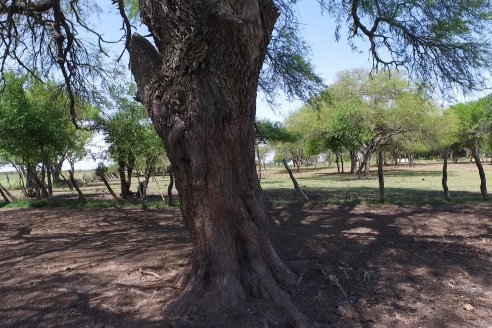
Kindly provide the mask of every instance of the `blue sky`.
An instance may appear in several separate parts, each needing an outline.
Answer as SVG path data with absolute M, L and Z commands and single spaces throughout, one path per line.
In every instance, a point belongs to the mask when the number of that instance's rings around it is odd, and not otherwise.
M 325 79 L 326 84 L 333 82 L 336 73 L 340 71 L 357 67 L 369 67 L 371 65 L 367 51 L 360 53 L 354 52 L 348 44 L 344 34 L 339 42 L 335 42 L 334 32 L 335 26 L 333 18 L 327 15 L 323 16 L 320 8 L 316 1 L 310 0 L 303 0 L 296 7 L 304 38 L 311 47 L 311 58 L 318 74 Z M 279 99 L 279 107 L 273 109 L 265 103 L 261 94 L 259 94 L 258 101 L 257 118 L 269 118 L 274 121 L 282 121 L 288 113 L 302 106 L 301 101 L 289 101 L 285 99 Z M 107 37 L 113 40 L 118 39 L 121 34 L 119 30 L 121 25 L 121 21 L 113 6 L 104 5 L 100 20 L 100 29 L 106 31 Z M 142 34 L 146 33 L 146 27 L 140 27 L 138 32 Z M 114 49 L 121 49 L 121 44 Z M 123 61 L 123 63 L 127 62 L 126 56 Z M 121 50 L 115 50 L 116 53 Z
M 335 30 L 336 26 L 333 18 L 327 15 L 322 15 L 320 8 L 316 1 L 308 0 L 303 0 L 297 6 L 298 16 L 304 38 L 311 47 L 311 53 L 310 57 L 317 73 L 324 79 L 327 84 L 332 83 L 337 73 L 341 71 L 358 67 L 364 67 L 371 68 L 371 63 L 368 53 L 365 48 L 361 48 L 362 53 L 353 51 L 346 40 L 346 34 L 342 34 L 341 41 L 335 42 Z M 289 102 L 283 98 L 280 102 L 280 107 L 273 110 L 263 101 L 260 93 L 258 100 L 257 118 L 267 118 L 276 121 L 282 121 L 286 115 L 303 105 L 300 101 Z

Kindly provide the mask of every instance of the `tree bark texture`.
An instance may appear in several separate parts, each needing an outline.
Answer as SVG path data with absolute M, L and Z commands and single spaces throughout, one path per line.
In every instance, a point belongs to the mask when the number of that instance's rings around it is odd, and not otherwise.
M 143 21 L 150 28 L 157 50 L 149 41 L 138 35 L 133 35 L 130 47 L 131 68 L 138 87 L 137 98 L 145 104 L 157 132 L 163 140 L 172 168 L 179 196 L 181 212 L 194 246 L 190 269 L 181 294 L 168 308 L 170 312 L 178 315 L 198 311 L 220 311 L 232 307 L 240 308 L 250 297 L 269 296 L 287 309 L 297 323 L 307 326 L 305 317 L 295 308 L 288 294 L 278 287 L 295 281 L 295 277 L 278 257 L 269 240 L 267 229 L 267 215 L 262 191 L 256 174 L 254 141 L 255 137 L 256 90 L 260 71 L 278 12 L 272 0 L 196 0 L 172 0 L 164 1 L 140 0 L 140 9 Z
M 471 151 L 472 155 L 475 161 L 479 174 L 481 183 L 480 186 L 481 193 L 483 198 L 485 199 L 489 199 L 488 193 L 487 191 L 486 178 L 482 163 L 480 157 L 480 153 L 477 145 L 473 145 Z
M 443 158 L 443 162 L 442 179 L 442 184 L 444 195 L 447 202 L 448 200 L 448 203 L 451 199 L 450 193 L 448 188 L 447 181 L 448 176 L 447 169 L 448 164 L 449 150 L 447 149 L 444 150 Z

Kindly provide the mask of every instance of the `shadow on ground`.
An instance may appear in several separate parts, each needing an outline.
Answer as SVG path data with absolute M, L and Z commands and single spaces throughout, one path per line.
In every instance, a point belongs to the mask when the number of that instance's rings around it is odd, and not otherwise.
M 492 291 L 491 286 L 492 222 L 490 205 L 470 206 L 463 205 L 417 206 L 304 205 L 294 203 L 289 205 L 271 207 L 271 227 L 272 239 L 277 250 L 299 277 L 298 284 L 291 290 L 294 303 L 308 316 L 326 327 L 489 327 L 492 323 Z M 0 219 L 0 327 L 162 327 L 167 323 L 163 308 L 178 294 L 171 281 L 187 262 L 191 248 L 177 210 L 91 209 L 44 208 L 27 210 L 0 210 Z M 290 327 L 278 310 L 266 302 L 257 309 L 256 316 L 265 318 L 256 327 Z M 222 321 L 196 322 L 189 327 L 252 327 L 240 324 L 228 317 Z
M 272 210 L 274 242 L 282 257 L 288 261 L 291 267 L 302 279 L 295 301 L 308 315 L 319 322 L 332 327 L 492 327 L 492 282 L 490 278 L 492 246 L 492 219 L 490 206 L 475 207 L 465 206 L 360 206 L 350 205 L 303 208 L 297 205 L 276 207 Z M 469 304 L 474 308 L 470 312 L 465 309 Z

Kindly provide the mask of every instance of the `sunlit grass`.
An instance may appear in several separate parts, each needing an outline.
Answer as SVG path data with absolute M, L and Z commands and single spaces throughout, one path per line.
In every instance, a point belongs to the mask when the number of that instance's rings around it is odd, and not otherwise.
M 369 176 L 365 177 L 348 173 L 338 174 L 334 165 L 330 167 L 312 168 L 302 169 L 294 174 L 300 185 L 313 202 L 334 203 L 379 203 L 379 187 L 376 167 L 372 167 Z M 429 161 L 411 167 L 407 165 L 389 166 L 385 167 L 385 188 L 386 202 L 394 204 L 435 204 L 444 202 L 441 180 L 442 176 L 442 163 L 438 161 L 433 162 Z M 450 163 L 448 169 L 448 185 L 454 203 L 473 203 L 482 202 L 480 191 L 480 181 L 477 169 L 474 163 Z M 268 196 L 268 200 L 276 204 L 283 204 L 293 201 L 300 201 L 287 174 L 283 167 L 271 166 L 262 172 L 262 186 Z M 492 178 L 492 166 L 487 163 L 483 166 L 487 176 Z
M 348 173 L 338 174 L 335 165 L 325 166 L 316 168 L 302 168 L 299 173 L 294 170 L 294 174 L 300 185 L 311 200 L 307 205 L 320 203 L 333 204 L 374 204 L 379 203 L 379 195 L 377 169 L 374 165 L 368 177 L 362 177 Z M 437 204 L 445 202 L 442 191 L 441 180 L 442 161 L 420 161 L 413 168 L 406 164 L 385 167 L 386 202 L 390 204 Z M 77 200 L 75 191 L 70 191 L 65 184 L 57 186 L 54 190 L 55 199 L 49 200 L 23 200 L 20 190 L 11 190 L 13 194 L 22 200 L 2 207 L 17 208 L 42 207 L 46 206 L 69 207 L 115 208 L 128 207 L 158 208 L 167 206 L 162 198 L 166 196 L 170 177 L 161 175 L 151 179 L 148 190 L 148 194 L 154 196 L 143 205 L 138 199 L 127 201 L 117 201 L 112 199 L 103 184 L 98 181 L 84 184 L 81 189 L 88 199 L 85 203 Z M 450 163 L 448 169 L 448 184 L 452 198 L 452 203 L 482 203 L 480 192 L 480 180 L 475 163 L 461 162 L 457 164 Z M 265 192 L 268 201 L 273 204 L 285 204 L 303 202 L 294 189 L 291 181 L 283 166 L 269 165 L 262 173 L 261 185 Z M 484 162 L 484 168 L 490 184 L 492 177 L 492 165 Z M 110 180 L 110 184 L 116 193 L 119 194 L 119 180 Z M 80 179 L 84 174 L 91 175 L 92 171 L 78 171 L 75 176 Z M 0 182 L 6 187 L 6 173 L 0 173 Z M 11 183 L 14 186 L 18 178 L 16 174 L 10 173 Z M 136 190 L 138 179 L 133 177 L 132 190 Z M 349 171 L 349 164 L 345 162 L 345 169 Z M 58 200 L 69 195 L 73 198 Z

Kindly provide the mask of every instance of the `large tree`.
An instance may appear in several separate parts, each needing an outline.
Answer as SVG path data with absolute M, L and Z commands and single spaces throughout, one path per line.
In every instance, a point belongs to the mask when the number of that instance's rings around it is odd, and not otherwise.
M 279 15 L 283 13 L 278 26 L 284 26 L 293 16 L 291 9 L 297 0 L 139 0 L 142 21 L 150 30 L 152 42 L 137 34 L 130 38 L 130 24 L 124 13 L 123 0 L 113 0 L 123 14 L 130 53 L 132 71 L 138 85 L 138 98 L 145 104 L 156 129 L 163 140 L 175 173 L 183 218 L 194 245 L 191 266 L 182 292 L 172 307 L 178 314 L 200 306 L 210 310 L 239 306 L 252 297 L 268 296 L 285 307 L 299 325 L 307 325 L 307 320 L 296 310 L 285 291 L 286 285 L 295 281 L 294 276 L 276 254 L 268 237 L 268 220 L 262 193 L 255 170 L 254 152 L 256 97 L 261 69 L 265 59 L 272 72 L 288 79 L 295 68 L 307 69 L 299 56 L 276 57 L 294 39 L 280 29 L 271 37 Z M 449 2 L 420 0 L 414 1 L 383 0 L 359 1 L 317 0 L 338 22 L 348 22 L 351 40 L 361 37 L 368 40 L 375 67 L 392 65 L 408 67 L 416 75 L 448 82 L 448 86 L 476 87 L 481 81 L 480 69 L 489 64 L 490 4 L 488 0 Z M 83 71 L 92 65 L 85 55 L 84 41 L 74 29 L 91 30 L 84 15 L 78 15 L 87 2 L 54 0 L 10 1 L 2 0 L 0 4 L 0 22 L 3 32 L 1 42 L 3 59 L 10 58 L 27 68 L 49 68 L 49 63 L 59 66 L 71 96 L 86 85 Z

